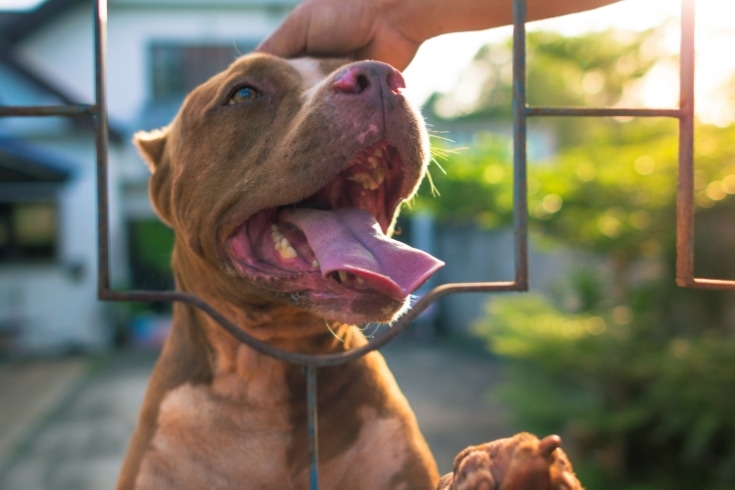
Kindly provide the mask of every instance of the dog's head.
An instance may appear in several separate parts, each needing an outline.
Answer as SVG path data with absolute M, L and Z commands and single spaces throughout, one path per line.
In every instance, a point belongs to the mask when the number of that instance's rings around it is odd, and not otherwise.
M 136 144 L 151 170 L 150 197 L 160 218 L 176 230 L 177 259 L 197 260 L 225 285 L 226 294 L 245 297 L 254 294 L 293 305 L 329 319 L 357 323 L 391 320 L 406 302 L 408 295 L 442 265 L 438 260 L 389 238 L 401 204 L 413 195 L 425 171 L 428 157 L 427 137 L 420 117 L 400 93 L 404 83 L 401 74 L 390 66 L 376 62 L 349 63 L 344 60 L 286 60 L 266 55 L 246 55 L 190 93 L 172 124 L 163 129 L 135 135 Z

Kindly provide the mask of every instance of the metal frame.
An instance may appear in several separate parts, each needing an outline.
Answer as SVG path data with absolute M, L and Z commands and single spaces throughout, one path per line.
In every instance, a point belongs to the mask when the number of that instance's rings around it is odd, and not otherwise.
M 514 47 L 513 51 L 514 123 L 514 166 L 525 166 L 526 156 L 526 121 L 528 117 L 560 116 L 595 117 L 659 117 L 676 118 L 679 122 L 679 134 L 677 204 L 677 239 L 676 284 L 682 287 L 709 289 L 735 289 L 735 280 L 712 279 L 695 277 L 694 268 L 694 81 L 695 55 L 694 51 L 695 31 L 694 25 L 695 13 L 694 0 L 681 0 L 680 83 L 679 107 L 674 109 L 569 107 L 531 107 L 526 104 L 525 87 L 525 0 L 514 0 Z
M 694 103 L 694 0 L 682 0 L 680 103 L 677 109 L 550 107 L 529 107 L 526 101 L 526 54 L 525 37 L 526 0 L 513 0 L 513 133 L 515 277 L 513 281 L 499 282 L 451 283 L 435 287 L 420 299 L 397 323 L 362 347 L 342 353 L 316 356 L 287 352 L 256 339 L 240 329 L 209 304 L 197 296 L 176 291 L 114 290 L 110 288 L 108 173 L 108 120 L 105 90 L 107 1 L 98 0 L 94 6 L 95 103 L 90 105 L 18 107 L 0 106 L 0 117 L 21 116 L 55 116 L 68 117 L 89 116 L 94 119 L 97 160 L 98 234 L 98 296 L 100 300 L 125 301 L 177 301 L 191 304 L 204 311 L 237 339 L 263 354 L 289 363 L 303 366 L 306 378 L 310 476 L 310 487 L 318 489 L 318 426 L 316 373 L 318 368 L 340 364 L 360 357 L 385 345 L 407 328 L 410 323 L 433 302 L 452 293 L 471 292 L 526 291 L 528 287 L 527 148 L 527 121 L 529 117 L 560 116 L 595 117 L 626 116 L 675 118 L 679 120 L 679 178 L 677 194 L 677 284 L 684 287 L 719 289 L 735 289 L 735 281 L 694 278 L 693 242 L 694 238 L 693 175 Z

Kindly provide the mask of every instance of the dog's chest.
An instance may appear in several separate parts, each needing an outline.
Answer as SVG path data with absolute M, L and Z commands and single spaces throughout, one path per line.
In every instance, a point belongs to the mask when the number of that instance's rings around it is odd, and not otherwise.
M 287 411 L 274 407 L 249 407 L 246 412 L 211 395 L 207 386 L 186 384 L 170 392 L 163 401 L 151 447 L 143 460 L 136 485 L 138 489 L 192 488 L 227 489 L 257 488 L 262 489 L 308 489 L 308 474 L 305 463 L 306 451 L 297 451 L 305 461 L 293 461 L 292 443 L 294 427 L 290 423 Z M 391 478 L 403 468 L 408 450 L 401 434 L 405 429 L 399 419 L 379 418 L 374 410 L 364 408 L 359 410 L 362 422 L 358 437 L 354 444 L 336 457 L 320 462 L 320 482 L 324 488 L 345 488 L 370 490 L 391 488 Z
M 272 407 L 241 409 L 212 396 L 208 386 L 185 384 L 167 394 L 161 405 L 156 429 L 151 442 L 151 448 L 144 457 L 137 483 L 137 488 L 241 488 L 237 482 L 258 481 L 258 488 L 284 488 L 283 477 L 288 474 L 285 449 L 289 446 L 291 429 L 288 420 L 288 414 Z

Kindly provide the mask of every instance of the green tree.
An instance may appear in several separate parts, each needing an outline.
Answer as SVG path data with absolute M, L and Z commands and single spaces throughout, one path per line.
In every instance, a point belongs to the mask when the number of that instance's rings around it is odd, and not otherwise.
M 589 33 L 576 38 L 567 38 L 556 32 L 530 32 L 527 36 L 527 99 L 531 105 L 574 106 L 614 106 L 622 100 L 634 82 L 643 78 L 656 63 L 663 62 L 664 58 L 656 48 L 660 40 L 656 31 L 650 30 L 637 33 L 624 33 L 609 31 Z M 463 85 L 463 93 L 434 94 L 426 104 L 425 109 L 430 120 L 459 122 L 466 121 L 508 121 L 512 115 L 512 71 L 511 67 L 512 43 L 510 39 L 504 43 L 486 45 L 479 50 L 467 71 L 467 77 L 476 80 L 471 90 Z M 553 125 L 561 147 L 588 140 L 588 130 L 610 122 L 598 119 L 592 126 L 586 121 L 572 118 L 554 121 Z
M 735 294 L 676 289 L 673 279 L 677 161 L 677 130 L 674 120 L 571 119 L 554 126 L 559 138 L 558 152 L 550 161 L 532 163 L 529 168 L 529 207 L 532 229 L 562 246 L 596 258 L 569 271 L 548 298 L 532 294 L 494 299 L 476 329 L 492 351 L 510 363 L 510 378 L 504 390 L 521 427 L 542 433 L 561 432 L 577 453 L 576 461 L 590 489 L 735 489 L 735 372 L 735 343 L 731 323 Z M 626 91 L 658 61 L 647 46 L 656 40 L 651 32 L 627 36 L 606 32 L 568 39 L 552 33 L 533 33 L 529 38 L 529 98 L 533 104 L 578 105 L 613 105 L 625 98 Z M 512 176 L 508 137 L 485 135 L 472 150 L 444 153 L 432 170 L 432 182 L 442 197 L 433 198 L 426 188 L 414 205 L 432 210 L 440 220 L 471 221 L 490 228 L 510 223 Z M 735 207 L 735 126 L 722 128 L 697 124 L 695 199 L 700 208 L 698 219 L 705 227 L 702 241 L 726 240 Z M 483 48 L 475 60 L 480 88 L 474 102 L 456 112 L 460 120 L 498 120 L 508 116 L 510 95 L 504 45 Z M 700 252 L 697 264 L 716 274 L 735 270 L 727 252 L 714 259 Z M 435 117 L 451 105 L 452 96 L 435 96 L 430 101 Z

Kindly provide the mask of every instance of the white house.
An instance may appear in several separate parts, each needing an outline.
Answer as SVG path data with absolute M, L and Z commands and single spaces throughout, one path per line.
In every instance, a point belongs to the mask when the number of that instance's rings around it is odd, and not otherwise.
M 93 134 L 88 121 L 53 118 L 0 118 L 0 356 L 9 351 L 31 353 L 104 348 L 112 343 L 115 327 L 110 305 L 96 301 L 97 277 L 95 159 Z M 293 0 L 109 0 L 108 11 L 107 90 L 111 126 L 110 173 L 112 283 L 114 287 L 167 287 L 166 281 L 151 275 L 149 266 L 167 262 L 168 258 L 139 245 L 141 240 L 166 239 L 156 221 L 147 199 L 147 171 L 129 141 L 133 131 L 163 126 L 170 120 L 186 92 L 231 62 L 239 54 L 247 52 L 276 27 L 297 1 Z M 29 12 L 0 12 L 0 105 L 36 105 L 94 101 L 93 12 L 91 0 L 47 0 Z

